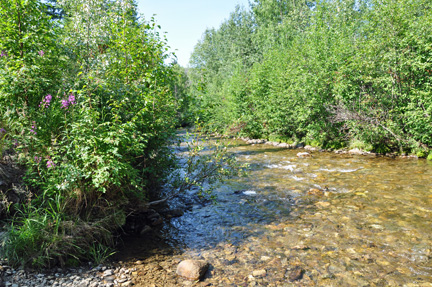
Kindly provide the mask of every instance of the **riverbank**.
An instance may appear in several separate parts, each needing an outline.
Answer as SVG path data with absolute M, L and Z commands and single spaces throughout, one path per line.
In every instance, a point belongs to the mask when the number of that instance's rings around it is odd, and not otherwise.
M 386 153 L 384 154 L 370 151 L 366 151 L 358 148 L 330 149 L 323 149 L 319 147 L 315 147 L 308 145 L 303 144 L 305 143 L 295 143 L 291 144 L 282 142 L 269 141 L 265 139 L 253 139 L 246 137 L 241 137 L 236 139 L 238 139 L 243 141 L 251 145 L 259 144 L 263 144 L 286 149 L 305 149 L 306 151 L 317 152 L 315 151 L 324 152 L 333 152 L 337 154 L 362 155 L 380 157 L 398 158 L 402 158 L 419 159 L 418 155 L 410 154 L 400 154 L 393 152 Z

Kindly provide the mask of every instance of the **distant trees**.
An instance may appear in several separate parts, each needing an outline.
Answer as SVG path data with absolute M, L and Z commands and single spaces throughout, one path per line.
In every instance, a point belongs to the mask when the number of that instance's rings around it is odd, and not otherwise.
M 201 118 L 212 130 L 237 132 L 246 136 L 293 141 L 304 141 L 325 147 L 339 147 L 355 142 L 381 152 L 396 150 L 414 153 L 425 157 L 432 147 L 431 86 L 431 68 L 432 22 L 431 4 L 426 0 L 398 1 L 387 0 L 337 1 L 306 1 L 256 0 L 251 2 L 249 11 L 238 7 L 218 29 L 208 30 L 195 48 L 191 61 L 190 81 L 195 98 L 199 100 L 202 111 Z

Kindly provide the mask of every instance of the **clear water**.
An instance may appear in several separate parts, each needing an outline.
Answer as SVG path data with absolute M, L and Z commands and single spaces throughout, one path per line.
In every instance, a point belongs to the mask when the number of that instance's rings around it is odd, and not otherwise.
M 170 245 L 181 251 L 184 257 L 201 257 L 212 263 L 216 271 L 212 279 L 221 286 L 247 286 L 251 283 L 264 286 L 283 286 L 287 284 L 327 286 L 397 286 L 412 284 L 407 286 L 432 286 L 422 285 L 432 281 L 432 165 L 423 160 L 341 155 L 325 152 L 314 152 L 312 157 L 299 159 L 296 155 L 300 150 L 281 149 L 266 145 L 247 145 L 242 142 L 236 142 L 231 149 L 239 161 L 250 163 L 250 177 L 232 179 L 215 190 L 219 202 L 215 205 L 196 205 L 182 217 L 173 219 L 162 230 Z M 305 271 L 302 280 L 290 283 L 289 275 L 297 267 Z M 267 273 L 263 278 L 251 278 L 253 270 L 265 269 Z M 255 191 L 246 193 L 233 193 L 238 190 Z

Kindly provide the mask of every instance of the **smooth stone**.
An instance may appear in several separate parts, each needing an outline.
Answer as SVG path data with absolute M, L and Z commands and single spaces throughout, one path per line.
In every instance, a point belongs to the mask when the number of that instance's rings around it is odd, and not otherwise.
M 105 270 L 103 273 L 103 277 L 108 276 L 110 276 L 114 274 L 114 271 L 111 269 L 107 269 L 109 270 Z
M 303 148 L 306 150 L 311 151 L 317 151 L 318 149 L 318 148 L 310 146 L 311 145 L 307 145 Z
M 298 154 L 297 152 L 297 157 L 301 157 L 299 158 L 306 157 L 311 157 L 312 155 L 310 153 L 306 152 L 299 152 Z
M 149 226 L 147 225 L 143 225 L 145 226 L 141 229 L 140 234 L 142 236 L 146 235 L 147 234 L 152 231 L 152 228 Z
M 109 283 L 115 282 L 113 281 L 116 279 L 115 276 L 107 276 L 103 278 L 104 282 Z
M 266 270 L 262 269 L 260 270 L 255 270 L 252 272 L 252 276 L 257 277 L 265 277 L 267 273 Z
M 352 155 L 363 155 L 363 153 L 360 149 L 356 148 L 352 149 L 347 152 Z
M 189 280 L 196 281 L 201 279 L 204 275 L 208 269 L 209 265 L 207 262 L 196 260 L 185 260 L 181 262 L 180 262 L 178 266 L 177 267 L 176 273 L 180 276 Z

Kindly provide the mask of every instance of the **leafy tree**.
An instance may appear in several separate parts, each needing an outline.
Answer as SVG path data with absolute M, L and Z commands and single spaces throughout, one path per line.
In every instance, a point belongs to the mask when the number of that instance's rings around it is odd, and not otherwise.
M 405 2 L 390 1 L 301 1 L 255 0 L 250 3 L 250 11 L 243 11 L 241 19 L 248 19 L 248 36 L 243 38 L 242 25 L 235 21 L 235 13 L 217 29 L 208 30 L 200 43 L 196 46 L 191 62 L 193 70 L 190 74 L 192 92 L 202 105 L 201 120 L 220 132 L 237 132 L 250 136 L 292 141 L 304 141 L 328 147 L 340 147 L 359 140 L 371 146 L 378 152 L 388 152 L 392 150 L 406 150 L 425 157 L 431 147 L 430 126 L 430 60 L 430 36 L 430 4 L 423 0 L 417 0 Z

